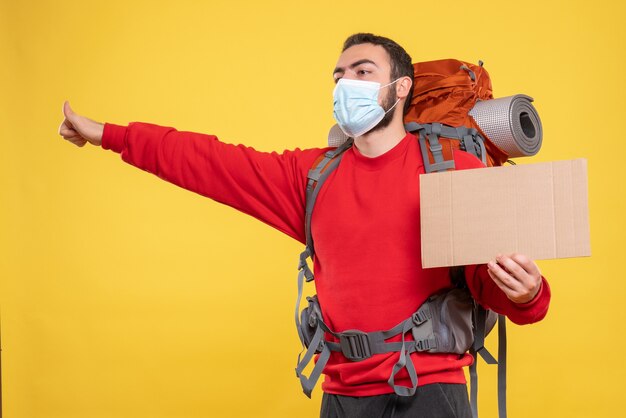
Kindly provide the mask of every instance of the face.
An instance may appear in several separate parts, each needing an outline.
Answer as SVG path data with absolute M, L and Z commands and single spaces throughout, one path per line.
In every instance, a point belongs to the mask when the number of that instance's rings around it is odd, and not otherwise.
M 345 50 L 340 56 L 335 69 L 333 73 L 333 77 L 336 84 L 340 78 L 379 82 L 382 86 L 391 82 L 391 67 L 388 53 L 382 46 L 366 43 L 353 46 Z M 395 83 L 381 89 L 378 100 L 382 108 L 386 111 L 390 109 L 397 100 Z M 385 114 L 384 118 L 370 132 L 387 127 L 391 122 L 395 112 L 392 111 Z

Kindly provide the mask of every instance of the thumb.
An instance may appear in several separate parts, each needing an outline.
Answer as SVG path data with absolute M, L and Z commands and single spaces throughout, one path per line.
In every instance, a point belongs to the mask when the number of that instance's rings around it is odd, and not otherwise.
M 73 111 L 70 106 L 69 101 L 66 100 L 64 103 L 63 107 L 63 111 L 65 118 L 71 121 L 76 117 L 76 115 Z
M 63 111 L 65 118 L 59 129 L 59 133 L 66 139 L 78 137 L 83 141 L 87 141 L 94 145 L 101 145 L 101 141 L 104 128 L 104 124 L 100 123 L 81 115 L 75 113 L 71 108 L 69 101 L 65 100 L 63 104 Z

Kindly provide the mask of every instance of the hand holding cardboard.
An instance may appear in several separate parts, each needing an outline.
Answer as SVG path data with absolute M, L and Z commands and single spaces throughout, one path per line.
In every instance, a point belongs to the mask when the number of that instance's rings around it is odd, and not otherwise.
M 527 303 L 534 299 L 541 287 L 542 280 L 542 276 L 538 267 L 534 262 L 526 256 L 521 254 L 514 253 L 510 255 L 498 255 L 495 260 L 489 261 L 487 265 L 489 275 L 510 300 L 516 303 Z

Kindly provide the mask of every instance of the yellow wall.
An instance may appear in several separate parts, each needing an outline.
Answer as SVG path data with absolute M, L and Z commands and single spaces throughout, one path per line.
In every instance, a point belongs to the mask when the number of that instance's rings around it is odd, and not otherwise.
M 0 1 L 0 126 L 0 282 L 4 414 L 12 418 L 66 417 L 316 417 L 319 411 L 320 389 L 310 401 L 302 394 L 293 370 L 299 348 L 292 317 L 298 244 L 254 219 L 161 181 L 122 162 L 117 155 L 94 147 L 76 148 L 57 136 L 63 100 L 69 99 L 75 111 L 100 121 L 122 124 L 139 120 L 218 135 L 222 140 L 272 150 L 323 145 L 332 119 L 332 72 L 344 38 L 355 31 L 371 31 L 399 41 L 417 61 L 451 57 L 484 62 L 492 77 L 496 98 L 522 92 L 535 97 L 545 130 L 544 147 L 530 162 L 586 157 L 589 163 L 592 258 L 538 262 L 553 287 L 553 302 L 547 319 L 535 326 L 510 328 L 509 415 L 513 417 L 619 417 L 624 367 L 625 278 L 622 253 L 625 224 L 624 170 L 625 6 L 619 0 L 391 2 L 197 1 Z M 481 364 L 482 417 L 495 417 L 495 372 Z M 244 331 L 242 324 L 251 317 L 260 326 Z

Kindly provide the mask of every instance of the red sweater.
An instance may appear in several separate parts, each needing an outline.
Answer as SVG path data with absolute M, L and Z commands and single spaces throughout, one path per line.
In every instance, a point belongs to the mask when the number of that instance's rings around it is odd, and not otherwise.
M 410 316 L 430 295 L 451 286 L 448 268 L 421 268 L 419 176 L 424 170 L 416 136 L 408 135 L 391 150 L 376 158 L 363 157 L 355 146 L 346 151 L 339 166 L 329 177 L 319 193 L 311 222 L 316 252 L 314 264 L 316 289 L 326 322 L 335 332 L 356 329 L 368 332 L 388 329 Z M 249 214 L 304 243 L 305 190 L 307 174 L 316 158 L 329 148 L 286 151 L 279 153 L 259 152 L 247 146 L 222 143 L 215 136 L 183 131 L 147 123 L 133 122 L 127 127 L 105 123 L 101 147 L 120 153 L 123 160 L 173 183 Z M 338 352 L 333 352 L 324 372 L 323 390 L 330 393 L 354 396 L 366 396 L 394 392 L 387 382 L 399 353 L 379 354 L 360 362 L 351 362 Z M 511 302 L 488 276 L 485 265 L 466 267 L 468 287 L 478 302 L 520 324 L 536 322 L 544 317 L 548 310 L 550 291 L 545 279 L 537 296 L 530 303 L 518 304 Z M 466 383 L 462 367 L 472 363 L 471 355 L 416 353 L 411 354 L 421 385 L 437 382 Z M 457 169 L 479 168 L 483 164 L 472 155 L 459 151 L 454 156 Z M 405 368 L 396 376 L 396 384 L 411 386 Z

